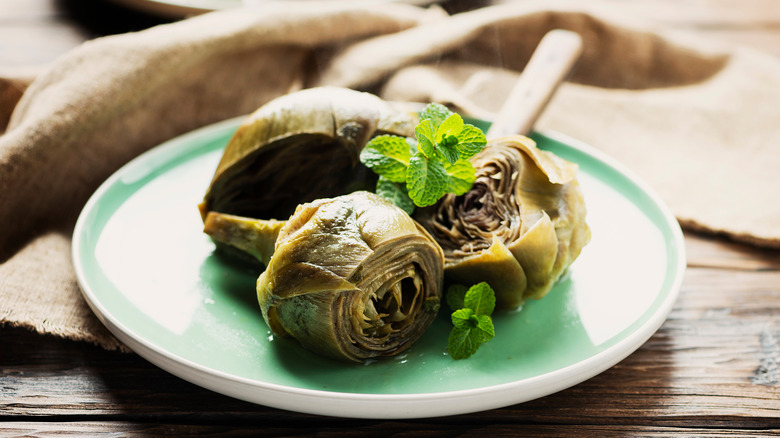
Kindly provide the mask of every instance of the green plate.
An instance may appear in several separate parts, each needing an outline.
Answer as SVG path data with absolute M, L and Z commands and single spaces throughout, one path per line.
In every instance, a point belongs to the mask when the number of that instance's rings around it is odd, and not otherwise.
M 368 418 L 406 418 L 448 415 L 491 409 L 534 399 L 577 384 L 611 367 L 641 346 L 663 323 L 677 297 L 685 268 L 683 236 L 674 217 L 651 190 L 615 161 L 589 146 L 556 134 L 534 135 L 540 147 L 580 165 L 579 180 L 585 195 L 592 239 L 566 275 L 545 298 L 527 303 L 521 311 L 494 315 L 496 336 L 468 360 L 454 361 L 446 353 L 446 340 L 450 325 L 445 311 L 410 351 L 395 358 L 358 365 L 339 363 L 311 354 L 288 340 L 275 340 L 262 318 L 255 297 L 256 272 L 229 264 L 213 254 L 214 245 L 203 232 L 197 206 L 205 192 L 226 143 L 242 119 L 229 120 L 180 136 L 138 157 L 110 177 L 88 201 L 76 225 L 73 240 L 73 260 L 80 285 L 91 308 L 112 333 L 140 355 L 170 373 L 214 391 L 264 405 L 314 414 Z

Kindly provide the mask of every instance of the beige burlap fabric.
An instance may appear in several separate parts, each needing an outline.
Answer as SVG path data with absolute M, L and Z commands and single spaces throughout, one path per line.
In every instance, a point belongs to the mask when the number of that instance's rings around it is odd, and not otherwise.
M 129 159 L 169 138 L 210 123 L 249 112 L 275 96 L 306 87 L 329 84 L 372 91 L 390 99 L 445 102 L 477 117 L 491 118 L 542 36 L 553 27 L 573 30 L 583 35 L 586 50 L 574 76 L 559 92 L 537 126 L 577 137 L 617 158 L 657 189 L 684 225 L 728 235 L 757 245 L 780 248 L 780 203 L 770 201 L 780 188 L 775 169 L 780 162 L 780 60 L 742 48 L 717 47 L 651 30 L 628 17 L 600 10 L 597 3 L 523 1 L 448 17 L 439 8 L 425 9 L 402 4 L 308 3 L 306 9 L 290 3 L 268 4 L 258 9 L 213 13 L 141 32 L 99 39 L 80 46 L 30 81 L 26 76 L 0 78 L 0 127 L 8 123 L 0 145 L 0 322 L 116 348 L 120 344 L 104 329 L 82 300 L 69 258 L 71 229 L 86 199 L 100 183 Z

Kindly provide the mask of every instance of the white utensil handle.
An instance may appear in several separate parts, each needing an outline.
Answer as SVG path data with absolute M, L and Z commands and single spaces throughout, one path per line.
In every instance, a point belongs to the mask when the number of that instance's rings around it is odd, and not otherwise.
M 576 63 L 582 51 L 582 38 L 577 34 L 568 30 L 557 29 L 547 33 L 542 39 L 539 45 L 532 55 L 520 77 L 487 133 L 487 138 L 494 138 L 508 135 L 527 134 L 531 129 L 559 86 L 566 78 Z

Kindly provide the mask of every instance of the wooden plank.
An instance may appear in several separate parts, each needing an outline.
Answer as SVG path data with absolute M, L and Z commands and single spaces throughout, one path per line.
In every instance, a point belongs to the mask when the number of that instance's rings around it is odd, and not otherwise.
M 746 270 L 751 271 L 780 270 L 780 250 L 764 249 L 738 243 L 722 238 L 686 232 L 685 241 L 687 256 L 687 263 L 689 267 L 700 267 L 717 268 L 729 270 Z
M 420 424 L 416 422 L 378 422 L 372 423 L 349 421 L 330 427 L 299 428 L 292 425 L 285 427 L 276 427 L 259 424 L 245 425 L 155 424 L 125 422 L 93 421 L 76 423 L 62 422 L 9 422 L 0 424 L 0 432 L 15 436 L 39 436 L 43 435 L 82 436 L 122 435 L 127 436 L 189 436 L 194 435 L 254 437 L 287 436 L 309 436 L 343 438 L 370 436 L 463 437 L 515 437 L 519 434 L 529 438 L 547 436 L 596 436 L 605 438 L 635 436 L 653 438 L 681 434 L 686 436 L 731 437 L 765 437 L 780 436 L 780 429 L 755 430 L 730 428 L 662 428 L 626 425 L 622 426 L 565 425 L 511 424 L 483 425 L 463 424 L 454 421 L 449 424 Z

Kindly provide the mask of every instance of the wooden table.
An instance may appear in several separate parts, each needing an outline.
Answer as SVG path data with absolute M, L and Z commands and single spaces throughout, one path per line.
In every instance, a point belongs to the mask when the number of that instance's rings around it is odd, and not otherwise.
M 688 233 L 686 237 L 688 268 L 679 300 L 662 328 L 634 354 L 600 375 L 567 390 L 523 404 L 485 412 L 449 417 L 402 421 L 350 420 L 291 413 L 239 401 L 199 388 L 161 370 L 133 354 L 109 352 L 87 344 L 38 335 L 20 329 L 0 328 L 0 436 L 72 434 L 78 436 L 108 434 L 180 435 L 201 434 L 240 436 L 516 436 L 780 436 L 780 251 L 762 250 L 725 240 Z M 136 29 L 166 21 L 95 2 L 86 7 L 78 1 L 30 0 L 0 0 L 0 67 L 48 62 L 84 40 L 103 34 Z M 717 38 L 753 45 L 780 56 L 780 2 L 776 0 L 708 0 L 704 1 L 638 0 L 629 3 L 641 13 L 653 15 L 670 26 L 690 28 Z

